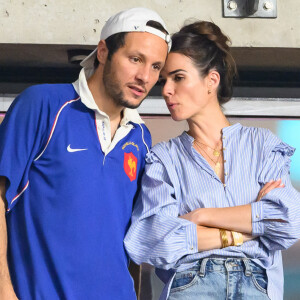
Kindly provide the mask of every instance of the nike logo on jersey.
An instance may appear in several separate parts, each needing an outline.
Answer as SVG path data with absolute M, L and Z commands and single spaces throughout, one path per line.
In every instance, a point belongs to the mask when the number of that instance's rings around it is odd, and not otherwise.
M 67 148 L 67 151 L 70 152 L 75 152 L 87 150 L 89 149 L 77 149 L 71 148 L 71 147 L 70 143 Z

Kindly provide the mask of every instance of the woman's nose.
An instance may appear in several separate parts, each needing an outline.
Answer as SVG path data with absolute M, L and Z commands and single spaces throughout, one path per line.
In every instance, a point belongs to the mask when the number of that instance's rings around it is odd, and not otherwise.
M 165 81 L 164 85 L 162 89 L 162 94 L 164 97 L 168 97 L 174 94 L 174 89 L 172 85 L 169 81 Z

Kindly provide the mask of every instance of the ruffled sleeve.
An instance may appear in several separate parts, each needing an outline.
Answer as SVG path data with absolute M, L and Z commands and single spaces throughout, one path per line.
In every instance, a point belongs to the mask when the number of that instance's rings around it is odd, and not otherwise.
M 274 189 L 263 197 L 260 201 L 252 203 L 252 231 L 253 235 L 261 236 L 261 240 L 267 248 L 272 250 L 285 249 L 295 243 L 300 236 L 300 194 L 292 185 L 290 179 L 290 157 L 294 154 L 295 149 L 282 141 L 277 137 L 268 131 L 266 136 L 263 157 L 262 168 L 258 179 L 261 186 L 270 181 L 281 179 L 285 187 Z
M 266 144 L 264 148 L 264 153 L 263 157 L 262 168 L 259 179 L 263 183 L 265 183 L 272 179 L 282 178 L 278 176 L 289 174 L 290 170 L 290 164 L 291 160 L 290 157 L 295 153 L 295 148 L 294 148 L 283 142 L 276 136 L 269 132 L 269 136 L 266 140 Z

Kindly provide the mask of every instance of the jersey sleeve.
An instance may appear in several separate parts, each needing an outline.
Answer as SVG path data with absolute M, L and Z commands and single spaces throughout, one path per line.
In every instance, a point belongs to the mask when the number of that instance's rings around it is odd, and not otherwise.
M 28 175 L 29 169 L 34 159 L 38 154 L 45 139 L 46 133 L 46 125 L 48 117 L 47 113 L 45 113 L 46 105 L 43 100 L 43 96 L 39 88 L 35 87 L 29 87 L 15 99 L 7 112 L 5 117 L 0 127 L 0 176 L 6 177 L 6 197 L 8 208 L 8 212 L 15 205 L 19 197 L 27 188 L 29 184 Z

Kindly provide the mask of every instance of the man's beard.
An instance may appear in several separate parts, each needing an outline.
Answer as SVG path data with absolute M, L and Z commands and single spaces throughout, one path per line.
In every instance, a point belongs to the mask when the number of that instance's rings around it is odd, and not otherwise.
M 140 106 L 141 102 L 143 101 L 146 96 L 138 103 L 136 104 L 131 104 L 126 98 L 125 100 L 124 94 L 121 88 L 120 84 L 116 78 L 116 72 L 112 69 L 110 60 L 107 60 L 104 67 L 103 74 L 103 82 L 105 89 L 106 92 L 114 102 L 116 105 L 121 106 L 128 108 L 134 109 Z

